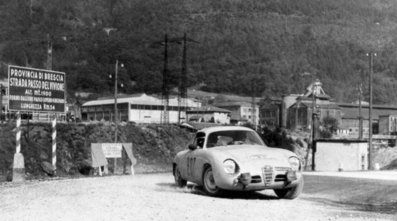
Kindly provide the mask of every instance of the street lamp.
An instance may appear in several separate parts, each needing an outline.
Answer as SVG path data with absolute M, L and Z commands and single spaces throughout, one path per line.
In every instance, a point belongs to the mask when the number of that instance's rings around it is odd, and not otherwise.
M 117 104 L 118 84 L 118 72 L 119 62 L 120 61 L 116 60 L 115 67 L 114 88 L 114 108 L 115 126 L 115 139 L 114 137 L 115 143 L 117 143 L 118 125 L 118 109 Z M 120 66 L 122 68 L 125 66 L 121 63 Z M 112 76 L 110 73 L 109 78 L 112 78 Z M 123 84 L 119 85 L 122 87 L 123 87 Z

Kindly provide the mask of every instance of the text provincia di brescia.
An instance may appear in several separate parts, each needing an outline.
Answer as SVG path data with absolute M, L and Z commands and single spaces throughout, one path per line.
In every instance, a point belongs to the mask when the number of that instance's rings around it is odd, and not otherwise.
M 52 91 L 64 91 L 65 87 L 64 86 L 64 78 L 63 74 L 45 72 L 28 70 L 10 69 L 9 87 L 23 87 L 29 89 L 51 90 Z

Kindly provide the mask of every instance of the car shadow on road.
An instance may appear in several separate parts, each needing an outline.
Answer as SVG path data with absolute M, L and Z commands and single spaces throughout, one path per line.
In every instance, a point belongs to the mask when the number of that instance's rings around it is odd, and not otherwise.
M 233 199 L 259 200 L 276 200 L 280 199 L 274 195 L 272 195 L 272 192 L 268 191 L 263 191 L 259 192 L 255 191 L 244 191 L 246 192 L 240 191 L 242 192 L 236 191 L 223 191 L 221 195 L 220 196 L 216 196 L 216 198 Z M 201 187 L 197 185 L 193 184 L 188 184 L 187 186 L 183 187 L 179 187 L 174 183 L 158 183 L 156 184 L 159 188 L 158 187 L 157 191 L 164 192 L 168 192 L 172 191 L 175 192 L 190 193 L 198 195 L 208 196 L 209 197 Z

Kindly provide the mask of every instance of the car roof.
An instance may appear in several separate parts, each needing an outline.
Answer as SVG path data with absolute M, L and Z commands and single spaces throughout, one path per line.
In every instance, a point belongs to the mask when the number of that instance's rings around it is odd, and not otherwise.
M 254 131 L 251 129 L 246 127 L 240 126 L 213 126 L 215 127 L 210 127 L 199 130 L 198 132 L 211 133 L 217 131 L 224 131 L 239 130 L 250 131 Z

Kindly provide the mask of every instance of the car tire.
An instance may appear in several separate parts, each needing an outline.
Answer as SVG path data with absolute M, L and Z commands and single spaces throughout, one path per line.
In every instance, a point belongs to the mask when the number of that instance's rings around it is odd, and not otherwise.
M 206 193 L 211 196 L 215 196 L 220 195 L 221 191 L 216 185 L 216 183 L 214 177 L 212 168 L 209 166 L 204 170 L 203 177 L 203 188 Z
M 187 180 L 183 179 L 180 173 L 178 166 L 176 164 L 175 168 L 174 175 L 175 182 L 178 187 L 185 187 L 187 184 Z
M 301 193 L 303 189 L 304 183 L 304 181 L 302 177 L 297 186 L 287 189 L 275 189 L 274 191 L 279 198 L 288 199 L 294 199 L 298 197 Z

